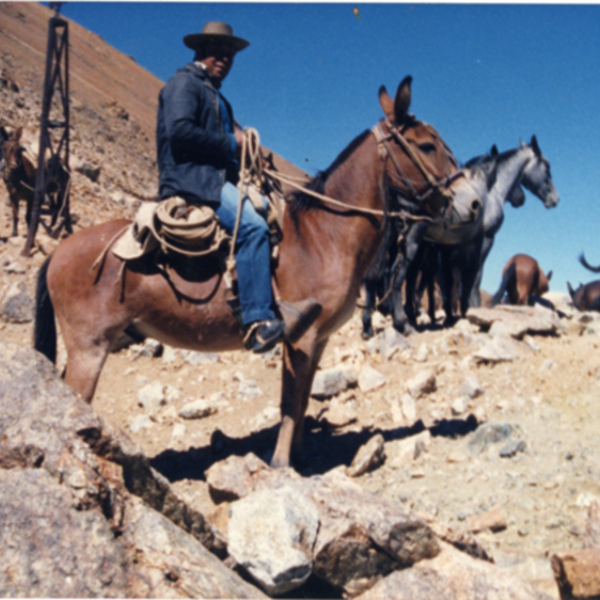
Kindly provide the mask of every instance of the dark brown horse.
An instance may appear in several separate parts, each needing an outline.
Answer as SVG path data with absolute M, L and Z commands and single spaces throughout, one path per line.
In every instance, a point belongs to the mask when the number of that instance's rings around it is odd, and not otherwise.
M 12 236 L 18 236 L 18 217 L 20 200 L 26 202 L 26 222 L 28 226 L 31 219 L 31 214 L 35 190 L 36 178 L 36 167 L 24 153 L 24 149 L 21 145 L 22 128 L 20 126 L 10 134 L 0 127 L 0 134 L 3 164 L 2 175 L 9 197 L 9 204 L 12 209 Z
M 567 282 L 568 290 L 573 304 L 579 311 L 600 311 L 600 279 L 583 285 L 581 283 L 577 290 L 573 290 L 569 282 Z
M 30 226 L 36 184 L 37 168 L 37 161 L 28 157 L 25 147 L 21 145 L 21 139 L 24 128 L 20 127 L 9 134 L 0 126 L 0 144 L 2 160 L 2 174 L 9 196 L 9 204 L 12 209 L 12 236 L 18 236 L 18 221 L 19 205 L 22 200 L 26 202 L 26 225 Z M 51 215 L 51 225 L 54 225 L 62 209 L 70 177 L 67 170 L 57 156 L 51 156 L 45 165 L 46 193 L 44 199 L 42 213 Z
M 538 297 L 549 291 L 549 281 L 552 275 L 552 271 L 545 274 L 534 257 L 524 254 L 516 254 L 508 260 L 503 270 L 502 280 L 498 290 L 493 297 L 491 305 L 496 306 L 507 292 L 509 304 L 525 306 L 533 304 L 535 295 Z
M 573 305 L 579 310 L 584 311 L 600 311 L 600 281 L 596 280 L 584 285 L 580 284 L 577 290 L 573 290 L 569 282 L 567 282 L 568 290 L 572 300 Z M 593 266 L 588 263 L 582 253 L 579 258 L 580 263 L 587 269 L 596 273 L 600 272 L 600 266 Z
M 379 100 L 387 118 L 378 123 L 378 136 L 368 130 L 356 138 L 327 169 L 311 183 L 311 192 L 294 194 L 285 213 L 279 261 L 274 277 L 282 299 L 293 302 L 312 297 L 322 304 L 322 314 L 296 343 L 284 342 L 281 408 L 282 420 L 272 461 L 273 466 L 289 466 L 291 453 L 301 449 L 304 417 L 315 370 L 330 335 L 352 316 L 358 298 L 362 279 L 380 243 L 382 227 L 392 186 L 425 199 L 433 215 L 448 205 L 448 186 L 455 183 L 456 163 L 434 129 L 409 115 L 411 77 L 407 77 L 400 85 L 393 101 L 382 86 Z M 34 346 L 49 357 L 55 357 L 56 339 L 54 312 L 59 322 L 67 352 L 66 382 L 90 403 L 112 341 L 126 328 L 133 325 L 138 331 L 175 347 L 217 352 L 242 348 L 242 331 L 227 303 L 222 272 L 214 260 L 197 264 L 192 279 L 178 275 L 176 262 L 169 263 L 166 270 L 160 269 L 150 260 L 129 263 L 121 276 L 122 262 L 110 251 L 97 269 L 91 267 L 113 237 L 128 223 L 120 219 L 80 231 L 63 241 L 39 272 Z

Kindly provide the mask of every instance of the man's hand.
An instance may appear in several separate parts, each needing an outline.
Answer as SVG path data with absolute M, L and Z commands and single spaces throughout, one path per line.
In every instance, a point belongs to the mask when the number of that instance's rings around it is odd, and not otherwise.
M 244 134 L 242 130 L 237 128 L 234 130 L 234 134 L 237 144 L 238 144 L 238 148 L 240 151 L 243 143 L 244 135 Z

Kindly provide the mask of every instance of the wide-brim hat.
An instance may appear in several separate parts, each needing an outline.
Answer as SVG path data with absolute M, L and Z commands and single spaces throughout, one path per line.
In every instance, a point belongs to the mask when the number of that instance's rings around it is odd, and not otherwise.
M 190 34 L 186 35 L 183 39 L 184 44 L 191 49 L 196 50 L 204 44 L 208 42 L 221 42 L 230 44 L 234 48 L 236 52 L 242 50 L 248 46 L 249 42 L 241 38 L 234 36 L 232 28 L 228 23 L 214 21 L 216 22 L 207 22 L 200 33 Z

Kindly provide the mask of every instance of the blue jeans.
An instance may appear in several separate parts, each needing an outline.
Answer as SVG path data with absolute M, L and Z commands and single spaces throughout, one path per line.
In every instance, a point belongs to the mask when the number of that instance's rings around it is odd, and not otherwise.
M 243 207 L 236 245 L 236 266 L 242 321 L 244 325 L 260 320 L 273 319 L 275 315 L 272 309 L 273 299 L 271 280 L 270 261 L 269 228 L 263 217 L 257 213 L 250 199 L 244 199 Z M 229 234 L 233 235 L 239 202 L 239 189 L 228 181 L 221 190 L 221 204 L 214 210 L 221 224 Z

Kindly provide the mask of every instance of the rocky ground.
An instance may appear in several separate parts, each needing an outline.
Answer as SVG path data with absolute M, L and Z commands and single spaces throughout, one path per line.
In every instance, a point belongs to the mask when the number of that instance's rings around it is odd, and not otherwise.
M 376 317 L 376 339 L 366 342 L 361 339 L 359 310 L 331 339 L 322 361 L 319 380 L 332 373 L 340 385 L 310 398 L 304 458 L 297 468 L 305 476 L 346 469 L 364 443 L 376 446 L 371 470 L 354 477 L 360 486 L 459 529 L 472 530 L 494 560 L 555 598 L 559 598 L 549 560 L 554 553 L 582 548 L 589 505 L 600 496 L 600 451 L 598 447 L 600 380 L 600 322 L 595 314 L 581 314 L 569 307 L 562 289 L 552 296 L 562 315 L 536 310 L 483 312 L 448 329 L 425 327 L 405 339 L 394 335 L 388 320 Z M 281 366 L 278 351 L 262 357 L 244 352 L 201 355 L 145 342 L 111 353 L 101 377 L 93 408 L 111 424 L 125 430 L 152 460 L 152 465 L 170 479 L 175 492 L 201 513 L 211 514 L 216 507 L 209 493 L 205 471 L 229 455 L 253 452 L 268 462 L 277 432 Z M 126 104 L 132 94 L 113 85 L 102 88 L 121 90 L 119 97 L 89 101 L 83 75 L 75 77 L 72 104 L 72 209 L 76 229 L 119 216 L 132 216 L 142 198 L 156 194 L 156 168 L 149 126 L 153 111 Z M 57 243 L 40 229 L 32 257 L 20 257 L 26 234 L 24 223 L 20 222 L 20 237 L 9 238 L 11 224 L 4 186 L 0 184 L 0 336 L 3 341 L 30 347 L 32 338 L 32 303 L 37 269 Z M 24 126 L 33 140 L 41 103 L 39 56 L 35 65 L 2 41 L 15 29 L 7 25 L 0 34 L 0 126 Z M 39 4 L 3 4 L 0 16 L 27 31 L 32 28 L 34 11 L 46 11 Z M 110 51 L 102 41 L 73 29 L 89 45 L 73 43 L 84 64 L 98 65 Z M 516 337 L 509 334 L 515 319 L 532 323 L 546 320 L 542 328 Z M 65 364 L 64 350 L 59 348 L 59 368 Z
M 324 356 L 319 377 L 338 369 L 347 379 L 339 388 L 323 392 L 310 400 L 305 460 L 299 465 L 302 475 L 318 474 L 350 464 L 361 446 L 381 433 L 385 462 L 355 479 L 361 486 L 455 527 L 473 530 L 496 562 L 537 585 L 540 589 L 558 598 L 550 565 L 552 553 L 581 548 L 590 501 L 600 498 L 597 401 L 600 392 L 599 321 L 595 315 L 578 313 L 563 303 L 561 317 L 554 315 L 554 325 L 516 339 L 485 330 L 489 325 L 462 319 L 451 329 L 424 329 L 406 338 L 393 336 L 389 321 L 376 317 L 377 338 L 366 343 L 360 337 L 360 311 L 332 338 Z M 276 433 L 280 387 L 280 362 L 278 350 L 264 357 L 241 352 L 217 354 L 191 353 L 146 342 L 111 354 L 104 369 L 93 407 L 112 424 L 124 429 L 137 441 L 157 469 L 170 478 L 177 493 L 205 515 L 215 511 L 204 473 L 215 462 L 231 454 L 253 452 L 268 462 Z M 29 346 L 32 336 L 30 314 L 35 272 L 55 242 L 41 233 L 37 251 L 30 259 L 19 256 L 25 237 L 8 238 L 8 211 L 3 212 L 0 228 L 0 299 L 4 316 L 0 328 L 3 340 Z M 532 321 L 538 314 L 548 316 L 544 309 L 526 309 L 522 317 Z M 503 340 L 489 353 L 491 340 Z M 58 365 L 64 365 L 64 351 L 59 352 Z M 508 318 L 515 311 L 495 310 Z

